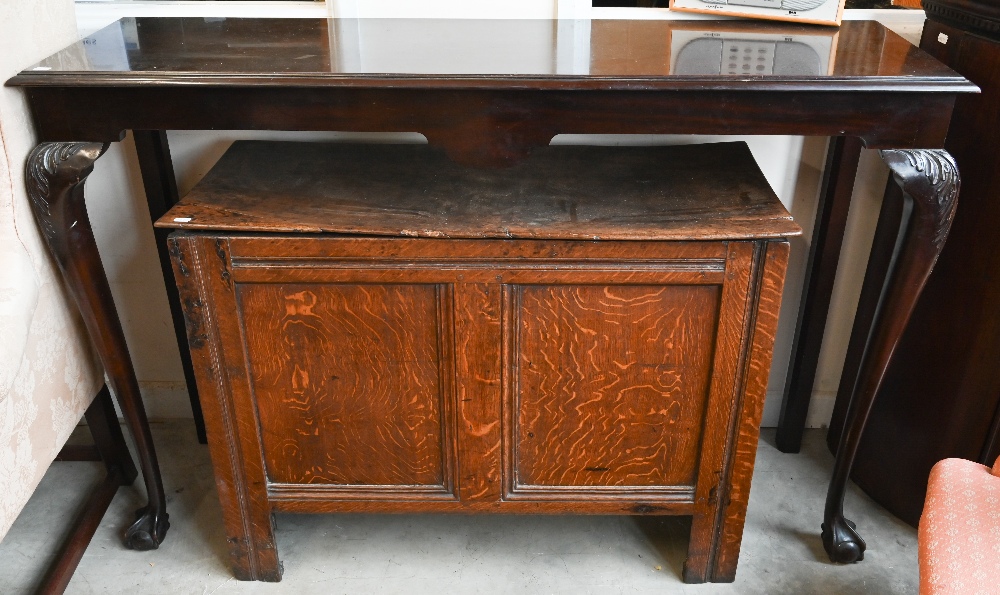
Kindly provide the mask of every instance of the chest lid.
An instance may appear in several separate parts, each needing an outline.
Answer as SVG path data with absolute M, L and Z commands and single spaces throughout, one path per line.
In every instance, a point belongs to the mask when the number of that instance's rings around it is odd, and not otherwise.
M 426 145 L 237 141 L 191 192 L 156 223 L 158 227 L 198 230 L 285 233 L 328 233 L 393 237 L 645 240 L 715 240 L 771 238 L 799 235 L 801 231 L 769 186 L 744 142 L 662 147 L 547 146 L 515 165 L 504 169 L 476 169 L 454 163 L 440 150 Z

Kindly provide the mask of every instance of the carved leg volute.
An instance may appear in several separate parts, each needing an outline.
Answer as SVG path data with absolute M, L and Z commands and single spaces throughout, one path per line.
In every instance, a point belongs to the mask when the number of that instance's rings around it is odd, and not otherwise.
M 855 524 L 843 517 L 844 496 L 850 473 L 865 425 L 886 370 L 919 296 L 945 243 L 956 210 L 960 183 L 958 170 L 953 158 L 945 150 L 882 150 L 881 154 L 904 198 L 912 204 L 912 213 L 903 228 L 903 241 L 888 280 L 865 278 L 865 284 L 876 283 L 883 287 L 881 301 L 867 343 L 863 361 L 846 417 L 846 425 L 840 437 L 834 469 L 827 497 L 822 534 L 824 546 L 832 561 L 846 563 L 863 560 L 866 545 L 856 530 Z M 886 200 L 894 199 L 900 193 L 887 193 Z
M 149 503 L 137 512 L 138 519 L 125 531 L 125 546 L 139 550 L 155 549 L 162 541 L 169 527 L 161 478 L 148 423 L 122 329 L 93 235 L 84 200 L 84 182 L 93 170 L 94 162 L 107 150 L 108 144 L 92 143 L 42 143 L 30 153 L 26 166 L 26 184 L 34 217 L 60 270 L 69 292 L 75 300 L 102 362 L 136 445 Z

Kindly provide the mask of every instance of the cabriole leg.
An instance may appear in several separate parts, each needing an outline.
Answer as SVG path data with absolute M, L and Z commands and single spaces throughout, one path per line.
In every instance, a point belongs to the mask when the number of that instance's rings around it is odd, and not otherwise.
M 886 280 L 866 277 L 863 292 L 870 291 L 869 284 L 876 283 L 883 287 L 881 300 L 870 331 L 855 328 L 855 332 L 865 332 L 869 335 L 861 367 L 846 417 L 846 424 L 839 440 L 835 465 L 827 497 L 822 534 L 824 546 L 832 561 L 847 563 L 863 560 L 866 545 L 852 522 L 843 516 L 844 495 L 851 469 L 870 410 L 893 353 L 928 277 L 945 243 L 957 205 L 960 181 L 957 167 L 952 157 L 945 150 L 883 150 L 880 155 L 889 167 L 904 200 L 912 204 L 912 212 L 902 232 L 902 244 Z M 899 200 L 900 193 L 887 193 L 886 200 Z
M 120 323 L 93 235 L 84 200 L 84 182 L 93 170 L 94 162 L 107 150 L 107 143 L 41 143 L 29 155 L 26 165 L 26 184 L 34 217 L 60 270 L 69 292 L 78 306 L 91 339 L 94 343 L 135 442 L 149 503 L 137 512 L 137 520 L 127 529 L 124 542 L 127 547 L 139 550 L 155 549 L 162 541 L 169 527 L 161 478 L 146 415 Z

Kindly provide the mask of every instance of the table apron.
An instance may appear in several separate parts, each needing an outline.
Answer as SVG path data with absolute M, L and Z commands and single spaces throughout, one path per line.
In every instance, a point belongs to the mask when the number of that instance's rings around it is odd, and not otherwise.
M 695 134 L 849 136 L 861 138 L 867 148 L 940 148 L 943 144 L 957 94 L 944 92 L 697 91 L 588 91 L 421 89 L 198 87 L 121 87 L 37 87 L 26 89 L 40 140 L 113 142 L 121 139 L 125 130 L 244 130 L 418 132 L 462 162 L 513 162 L 533 147 L 546 145 L 555 134 Z

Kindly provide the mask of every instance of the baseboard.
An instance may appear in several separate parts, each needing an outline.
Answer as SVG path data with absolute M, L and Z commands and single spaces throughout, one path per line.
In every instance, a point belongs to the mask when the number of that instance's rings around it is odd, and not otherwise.
M 835 391 L 813 391 L 805 426 L 807 428 L 827 428 L 829 425 L 837 395 Z M 777 427 L 783 395 L 779 392 L 768 391 L 761 423 L 761 427 Z
M 161 381 L 139 381 L 140 391 L 147 416 L 150 421 L 181 418 L 193 418 L 190 402 L 185 382 Z M 113 394 L 115 407 L 118 417 L 123 418 L 118 402 L 117 395 Z

